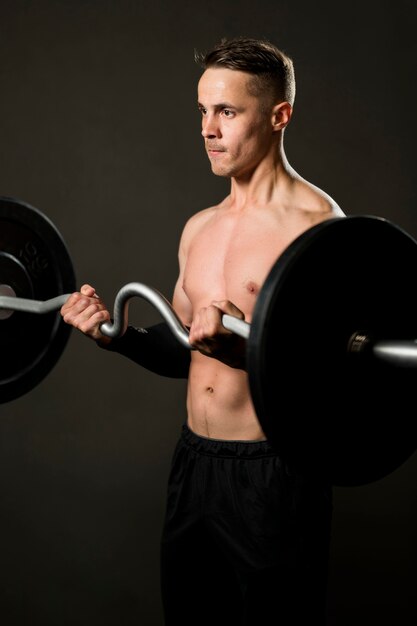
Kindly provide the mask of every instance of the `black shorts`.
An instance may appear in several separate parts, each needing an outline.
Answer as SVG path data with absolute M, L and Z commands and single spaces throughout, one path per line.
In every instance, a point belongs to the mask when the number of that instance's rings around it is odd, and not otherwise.
M 205 438 L 195 434 L 187 426 L 183 426 L 182 434 L 175 451 L 169 480 L 166 516 L 161 545 L 161 584 L 166 626 L 221 625 L 278 624 L 282 626 L 313 623 L 317 626 L 325 623 L 325 601 L 332 504 L 331 486 L 323 483 L 317 476 L 297 473 L 283 462 L 268 441 L 228 441 Z

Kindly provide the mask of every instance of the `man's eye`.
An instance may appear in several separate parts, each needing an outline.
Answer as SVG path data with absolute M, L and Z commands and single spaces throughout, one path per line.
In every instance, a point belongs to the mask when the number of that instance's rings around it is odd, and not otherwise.
M 199 110 L 202 115 L 204 115 L 208 112 L 207 111 L 205 108 L 201 107 L 199 107 Z
M 223 113 L 225 117 L 232 117 L 233 115 L 233 111 L 232 111 L 228 109 L 223 109 Z

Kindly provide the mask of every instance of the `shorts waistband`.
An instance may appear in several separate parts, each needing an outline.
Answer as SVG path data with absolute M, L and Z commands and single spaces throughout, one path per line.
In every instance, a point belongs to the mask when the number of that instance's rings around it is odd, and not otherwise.
M 210 438 L 199 435 L 193 432 L 186 423 L 182 426 L 181 439 L 185 444 L 201 454 L 210 455 L 218 457 L 257 458 L 271 456 L 279 456 L 277 452 L 268 440 L 258 440 L 254 441 L 240 440 L 226 440 Z

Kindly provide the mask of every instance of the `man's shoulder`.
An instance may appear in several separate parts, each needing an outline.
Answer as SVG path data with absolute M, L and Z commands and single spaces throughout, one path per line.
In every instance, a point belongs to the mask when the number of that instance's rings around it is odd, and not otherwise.
M 181 243 L 183 248 L 187 249 L 191 242 L 195 237 L 204 227 L 210 220 L 216 211 L 216 207 L 208 207 L 210 208 L 203 209 L 195 213 L 188 218 L 184 226 L 181 237 Z
M 186 223 L 184 228 L 184 232 L 193 232 L 201 228 L 212 219 L 215 214 L 222 208 L 225 203 L 227 198 L 220 203 L 198 211 L 189 217 Z
M 217 208 L 216 206 L 212 206 L 198 211 L 191 216 L 186 222 L 186 226 L 194 226 L 203 223 L 211 218 L 215 212 Z
M 318 220 L 322 217 L 324 219 L 331 217 L 343 217 L 345 214 L 337 202 L 327 192 L 310 182 L 300 178 L 297 182 L 297 188 L 298 188 L 296 196 L 298 206 L 306 213 L 313 217 L 315 214 Z

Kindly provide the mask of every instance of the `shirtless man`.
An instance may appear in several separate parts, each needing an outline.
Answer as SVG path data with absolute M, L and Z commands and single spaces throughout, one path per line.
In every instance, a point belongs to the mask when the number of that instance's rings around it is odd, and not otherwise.
M 173 296 L 173 307 L 190 331 L 190 342 L 194 347 L 188 372 L 187 419 L 175 453 L 168 489 L 168 502 L 162 547 L 162 586 L 166 625 L 242 624 L 324 624 L 325 581 L 331 517 L 331 488 L 312 476 L 301 476 L 278 457 L 262 432 L 252 404 L 245 367 L 245 341 L 225 329 L 220 322 L 224 312 L 250 321 L 258 292 L 276 259 L 299 234 L 320 221 L 344 214 L 332 198 L 297 174 L 287 161 L 284 150 L 284 132 L 291 119 L 295 93 L 294 69 L 291 59 L 269 42 L 241 38 L 222 42 L 200 60 L 203 70 L 198 86 L 198 105 L 202 118 L 202 134 L 213 173 L 231 179 L 230 193 L 222 202 L 193 216 L 185 225 L 179 248 L 179 276 Z M 85 285 L 61 308 L 64 319 L 108 349 L 125 350 L 102 335 L 100 325 L 110 317 L 104 304 L 90 285 Z

